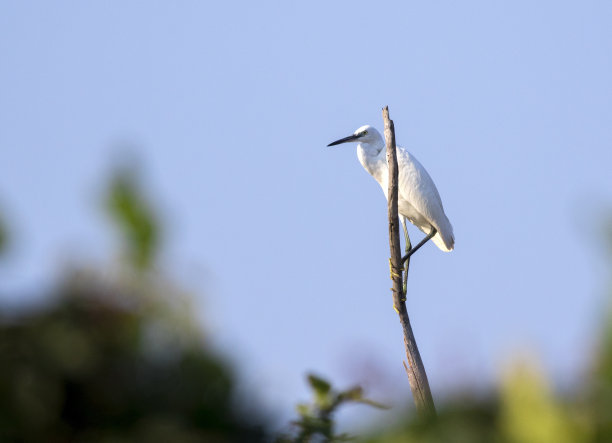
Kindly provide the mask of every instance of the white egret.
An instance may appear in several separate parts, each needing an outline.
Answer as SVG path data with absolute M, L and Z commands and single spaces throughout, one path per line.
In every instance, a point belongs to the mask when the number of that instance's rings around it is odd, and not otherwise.
M 397 145 L 397 158 L 399 170 L 398 179 L 398 210 L 408 242 L 405 218 L 427 235 L 416 247 L 412 248 L 407 244 L 409 251 L 402 260 L 406 260 L 424 244 L 430 239 L 443 251 L 447 252 L 454 249 L 454 237 L 452 227 L 444 211 L 441 199 L 433 181 L 425 169 L 412 154 Z M 358 142 L 357 154 L 362 166 L 377 180 L 388 199 L 388 166 L 386 158 L 386 144 L 380 133 L 373 127 L 368 124 L 359 128 L 351 135 L 331 143 L 327 146 L 332 146 L 349 142 Z

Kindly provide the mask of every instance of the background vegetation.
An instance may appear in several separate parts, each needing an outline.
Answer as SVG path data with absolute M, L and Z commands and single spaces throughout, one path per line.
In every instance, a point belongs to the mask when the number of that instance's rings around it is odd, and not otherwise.
M 312 403 L 297 405 L 295 419 L 280 435 L 270 429 L 270 419 L 259 410 L 247 410 L 236 393 L 236 378 L 229 361 L 214 351 L 192 314 L 189 295 L 162 274 L 156 265 L 162 231 L 156 215 L 129 171 L 121 170 L 111 179 L 103 206 L 122 240 L 121 261 L 112 269 L 82 266 L 67 273 L 56 288 L 45 290 L 46 305 L 19 310 L 0 309 L 0 441 L 166 442 L 335 441 L 351 437 L 337 432 L 333 415 L 347 403 L 363 403 L 373 407 L 386 407 L 365 397 L 359 386 L 337 391 L 327 380 L 311 375 L 307 379 L 313 394 Z M 612 319 L 609 315 L 598 339 L 598 349 L 583 379 L 562 395 L 555 393 L 546 375 L 532 359 L 524 359 L 507 368 L 496 391 L 483 395 L 467 392 L 438 403 L 438 417 L 417 417 L 412 410 L 387 412 L 396 417 L 396 425 L 383 428 L 372 422 L 371 430 L 354 437 L 369 442 L 515 442 L 519 443 L 612 442 Z M 0 252 L 9 245 L 10 229 L 0 219 Z

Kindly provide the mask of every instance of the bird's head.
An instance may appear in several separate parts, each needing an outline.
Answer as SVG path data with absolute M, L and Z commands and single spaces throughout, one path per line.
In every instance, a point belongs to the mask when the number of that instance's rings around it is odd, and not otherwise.
M 356 130 L 353 134 L 347 137 L 337 140 L 327 145 L 329 146 L 333 146 L 344 143 L 351 142 L 355 142 L 367 144 L 379 144 L 382 142 L 382 138 L 380 134 L 377 129 L 370 125 L 364 125 Z

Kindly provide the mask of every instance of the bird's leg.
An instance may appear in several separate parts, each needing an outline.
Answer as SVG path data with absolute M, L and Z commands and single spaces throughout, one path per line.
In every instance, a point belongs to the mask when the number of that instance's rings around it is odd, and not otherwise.
M 432 231 L 416 246 L 409 251 L 402 259 L 402 262 L 408 261 L 412 254 L 413 254 L 419 249 L 437 233 L 436 229 L 432 227 Z
M 411 243 L 408 232 L 406 222 L 406 217 L 400 216 L 404 233 L 405 241 L 405 251 L 407 255 L 412 249 Z M 407 281 L 410 261 L 408 258 L 404 263 L 403 287 L 403 294 L 402 301 L 406 301 L 407 287 Z

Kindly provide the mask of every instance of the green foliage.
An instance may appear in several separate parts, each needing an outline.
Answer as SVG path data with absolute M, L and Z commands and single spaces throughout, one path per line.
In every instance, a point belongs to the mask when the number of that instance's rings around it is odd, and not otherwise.
M 0 321 L 0 441 L 84 441 L 187 442 L 210 441 L 229 442 L 258 441 L 263 438 L 262 427 L 251 424 L 258 421 L 254 413 L 248 421 L 232 407 L 234 379 L 230 367 L 198 339 L 188 341 L 162 337 L 162 342 L 172 342 L 173 348 L 156 353 L 153 341 L 160 340 L 160 332 L 154 333 L 156 327 L 167 320 L 158 314 L 168 307 L 158 306 L 157 310 L 146 309 L 138 300 L 149 300 L 145 294 L 135 297 L 133 287 L 126 291 L 123 286 L 91 277 L 72 276 L 59 290 L 52 307 L 13 318 L 2 314 Z M 179 324 L 163 329 L 161 334 L 175 335 Z
M 111 219 L 123 236 L 123 243 L 126 255 L 131 265 L 138 269 L 148 269 L 154 261 L 159 244 L 160 231 L 158 223 L 153 211 L 137 185 L 134 172 L 127 169 L 121 169 L 115 173 L 114 177 L 110 184 L 106 201 L 106 207 Z
M 0 441 L 153 442 L 257 442 L 266 439 L 265 422 L 255 411 L 235 410 L 235 379 L 231 367 L 205 344 L 183 291 L 149 272 L 159 248 L 160 229 L 156 216 L 137 185 L 134 173 L 124 169 L 115 175 L 108 188 L 105 205 L 122 238 L 123 251 L 129 263 L 118 276 L 108 271 L 74 271 L 55 292 L 47 294 L 50 305 L 17 314 L 0 310 Z M 509 366 L 501 377 L 498 389 L 486 396 L 465 395 L 450 397 L 439 403 L 437 417 L 416 415 L 413 410 L 399 412 L 397 425 L 371 431 L 362 440 L 370 442 L 467 443 L 602 443 L 612 441 L 612 310 L 603 329 L 595 357 L 584 379 L 563 397 L 556 395 L 546 377 L 532 360 Z M 314 396 L 310 404 L 299 404 L 292 434 L 279 436 L 277 442 L 332 442 L 350 439 L 346 434 L 337 434 L 334 417 L 341 406 L 351 403 L 361 403 L 381 408 L 385 406 L 364 397 L 360 386 L 338 392 L 326 379 L 310 374 L 307 380 Z M 6 244 L 6 230 L 0 218 L 0 253 Z M 605 235 L 612 240 L 612 222 Z
M 307 379 L 314 396 L 312 405 L 300 404 L 296 407 L 300 418 L 292 424 L 297 428 L 294 436 L 285 435 L 279 436 L 278 442 L 299 442 L 324 441 L 333 442 L 350 440 L 349 436 L 342 434 L 336 434 L 334 430 L 335 426 L 333 416 L 340 406 L 349 403 L 361 403 L 380 408 L 387 408 L 383 405 L 365 398 L 361 387 L 355 387 L 342 391 L 335 391 L 327 380 L 309 373 Z
M 526 361 L 507 367 L 496 394 L 485 397 L 478 397 L 467 395 L 456 397 L 440 404 L 437 418 L 427 417 L 419 417 L 410 413 L 397 426 L 372 434 L 366 441 L 373 443 L 415 442 L 424 443 L 446 442 L 451 443 L 554 443 L 609 442 L 612 434 L 608 433 L 597 438 L 594 417 L 585 409 L 584 398 L 579 391 L 573 398 L 562 399 L 554 395 L 546 379 L 533 362 Z
M 148 270 L 154 261 L 159 239 L 159 229 L 156 219 L 136 185 L 133 173 L 123 170 L 116 174 L 110 184 L 106 204 L 112 219 L 121 232 L 129 266 L 118 271 L 74 269 L 58 288 L 40 297 L 49 301 L 44 308 L 30 308 L 22 312 L 7 312 L 0 307 L 0 441 L 44 442 L 255 442 L 264 440 L 266 422 L 255 411 L 235 410 L 235 379 L 231 367 L 204 342 L 187 299 L 181 290 Z M 0 247 L 4 238 L 0 227 Z

